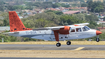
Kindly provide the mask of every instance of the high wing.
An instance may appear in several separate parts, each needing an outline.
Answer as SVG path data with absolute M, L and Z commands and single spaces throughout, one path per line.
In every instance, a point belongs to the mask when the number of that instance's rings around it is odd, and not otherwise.
M 62 26 L 50 27 L 44 27 L 47 29 L 56 30 L 60 30 L 58 29 L 67 27 L 78 26 L 85 26 L 90 24 L 88 23 L 80 23 L 82 24 L 78 24 L 70 25 Z
M 34 30 L 50 30 L 48 29 L 53 30 L 58 30 L 62 28 L 68 27 L 79 26 L 85 26 L 90 24 L 88 23 L 81 23 L 79 24 L 70 25 L 62 26 L 50 27 L 41 28 L 33 29 Z
M 89 23 L 83 23 L 79 24 L 75 24 L 73 25 L 84 26 L 89 25 Z

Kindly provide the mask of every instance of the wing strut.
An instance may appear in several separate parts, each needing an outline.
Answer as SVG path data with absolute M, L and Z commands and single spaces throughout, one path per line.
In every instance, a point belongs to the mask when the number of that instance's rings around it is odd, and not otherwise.
M 54 34 L 56 41 L 60 42 L 59 41 L 59 34 L 57 33 L 59 33 L 57 29 L 56 31 L 55 29 Z

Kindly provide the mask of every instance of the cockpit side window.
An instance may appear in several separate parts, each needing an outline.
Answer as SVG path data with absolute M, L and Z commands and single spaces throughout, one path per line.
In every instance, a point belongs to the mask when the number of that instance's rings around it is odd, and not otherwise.
M 82 29 L 84 30 L 82 31 L 86 31 L 90 30 L 90 28 L 86 26 L 85 25 Z
M 82 31 L 81 28 L 76 28 L 76 32 L 81 32 Z

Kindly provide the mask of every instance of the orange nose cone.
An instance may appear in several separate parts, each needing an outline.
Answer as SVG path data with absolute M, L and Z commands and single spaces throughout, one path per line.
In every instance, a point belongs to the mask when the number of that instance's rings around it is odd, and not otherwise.
M 97 31 L 96 30 L 96 35 L 98 35 L 102 33 L 103 32 Z

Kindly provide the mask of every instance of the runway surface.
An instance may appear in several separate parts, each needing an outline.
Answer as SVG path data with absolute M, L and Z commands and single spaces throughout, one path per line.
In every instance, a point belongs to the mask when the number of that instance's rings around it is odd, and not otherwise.
M 6 58 L 4 57 L 0 57 L 0 59 L 105 59 L 105 58 L 9 58 L 11 57 Z
M 0 44 L 0 50 L 105 50 L 105 45 L 71 45 L 69 46 L 65 45 L 60 46 L 62 47 L 57 47 L 54 45 L 43 45 L 29 44 Z

